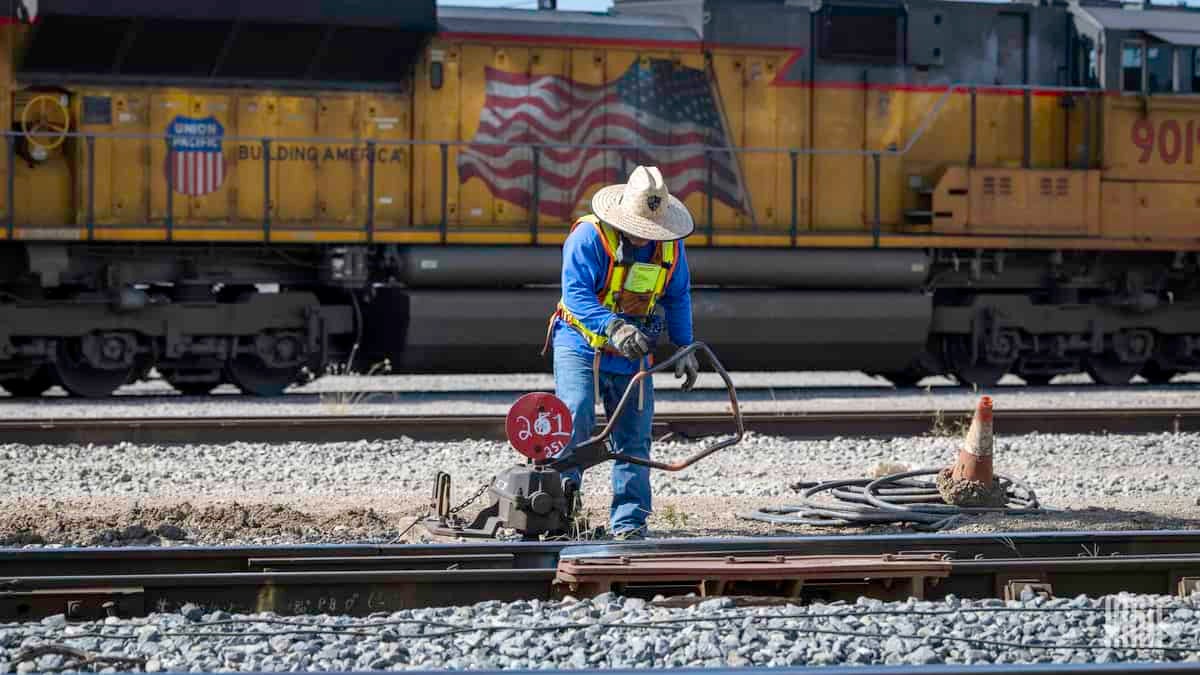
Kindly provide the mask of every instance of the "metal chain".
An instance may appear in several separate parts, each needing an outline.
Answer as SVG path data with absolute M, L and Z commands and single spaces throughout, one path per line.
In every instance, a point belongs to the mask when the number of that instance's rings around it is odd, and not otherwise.
M 483 484 L 475 494 L 457 506 L 449 510 L 449 515 L 455 515 L 464 508 L 472 503 L 482 496 L 491 485 L 491 480 Z

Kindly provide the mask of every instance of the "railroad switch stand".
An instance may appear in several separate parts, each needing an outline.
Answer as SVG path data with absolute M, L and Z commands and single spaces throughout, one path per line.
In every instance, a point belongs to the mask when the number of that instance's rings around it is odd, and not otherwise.
M 577 485 L 563 474 L 577 473 L 608 460 L 621 461 L 667 471 L 679 471 L 716 452 L 740 442 L 745 430 L 731 378 L 705 343 L 696 342 L 678 351 L 670 358 L 638 373 L 633 377 L 603 429 L 593 437 L 571 446 L 573 429 L 570 411 L 560 399 L 549 393 L 537 392 L 524 395 L 510 408 L 506 420 L 506 435 L 513 448 L 526 458 L 526 463 L 513 466 L 496 475 L 472 497 L 456 507 L 450 507 L 450 475 L 440 471 L 435 478 L 430 515 L 420 523 L 432 535 L 471 538 L 495 538 L 509 531 L 513 536 L 526 539 L 574 538 L 590 530 L 580 508 L 581 500 Z M 728 393 L 735 430 L 734 436 L 710 443 L 688 459 L 667 463 L 625 455 L 614 450 L 610 441 L 615 425 L 642 383 L 655 373 L 673 368 L 679 360 L 694 352 L 701 352 L 723 380 Z M 458 512 L 486 493 L 491 501 L 469 522 L 458 516 Z

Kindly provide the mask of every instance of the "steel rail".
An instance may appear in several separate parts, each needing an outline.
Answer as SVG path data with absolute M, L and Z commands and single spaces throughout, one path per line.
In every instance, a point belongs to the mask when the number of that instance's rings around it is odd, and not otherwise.
M 560 542 L 498 542 L 478 544 L 181 548 L 0 549 L 0 620 L 32 620 L 63 613 L 74 619 L 176 610 L 188 603 L 235 612 L 270 611 L 289 614 L 338 613 L 354 615 L 416 607 L 468 604 L 487 600 L 550 599 L 557 595 L 553 583 L 561 561 L 620 561 L 637 566 L 637 560 L 708 557 L 718 561 L 765 554 L 768 559 L 801 556 L 891 556 L 937 556 L 949 564 L 950 573 L 924 591 L 927 600 L 946 596 L 992 598 L 1011 591 L 1012 584 L 1032 581 L 1049 585 L 1056 596 L 1099 595 L 1120 592 L 1171 594 L 1194 588 L 1200 577 L 1200 531 L 1078 532 L 909 535 L 869 535 L 671 540 L 593 544 Z M 859 593 L 862 587 L 840 581 L 832 586 L 832 593 Z
M 29 576 L 66 576 L 85 570 L 93 574 L 134 574 L 206 572 L 238 572 L 280 565 L 285 558 L 291 570 L 304 563 L 327 569 L 336 560 L 344 568 L 369 569 L 373 560 L 404 558 L 408 568 L 451 557 L 466 564 L 479 559 L 494 561 L 496 556 L 509 556 L 512 568 L 551 568 L 561 559 L 597 557 L 710 553 L 763 554 L 880 554 L 899 551 L 967 551 L 970 558 L 1024 558 L 1077 556 L 1102 557 L 1156 555 L 1183 555 L 1200 553 L 1200 530 L 1120 530 L 1112 531 L 1050 531 L 978 533 L 844 534 L 759 537 L 705 537 L 649 540 L 637 542 L 595 542 L 539 541 L 408 544 L 317 544 L 274 546 L 226 546 L 21 548 L 0 546 L 0 587 L 4 579 Z
M 1200 674 L 1200 664 L 1193 662 L 1137 661 L 1110 663 L 1073 663 L 959 664 L 865 666 L 861 665 L 821 666 L 669 667 L 603 669 L 604 675 L 863 675 L 1028 675 L 1041 675 L 1063 673 L 1077 673 L 1089 675 L 1157 675 Z M 580 669 L 470 669 L 471 675 L 580 675 Z M 410 675 L 446 675 L 447 670 L 405 670 Z M 361 675 L 362 671 L 330 671 L 320 671 L 324 675 Z M 278 671 L 237 671 L 247 675 L 275 675 Z M 204 674 L 216 671 L 187 671 Z M 161 671 L 165 675 L 172 675 L 175 671 Z
M 295 441 L 327 442 L 408 437 L 416 440 L 505 439 L 505 418 L 497 415 L 379 415 L 351 415 L 196 417 L 29 418 L 0 420 L 0 443 L 52 444 L 59 443 L 111 444 L 121 442 L 148 443 L 288 442 Z M 939 427 L 969 423 L 971 411 L 803 411 L 783 413 L 741 413 L 745 431 L 794 438 L 883 437 L 924 435 Z M 997 410 L 994 414 L 997 433 L 1164 433 L 1200 430 L 1200 407 L 1166 408 L 1022 409 Z M 654 428 L 655 438 L 693 439 L 730 433 L 729 413 L 656 413 Z M 603 415 L 597 423 L 606 424 Z
M 489 387 L 432 388 L 385 386 L 355 389 L 346 387 L 305 389 L 306 385 L 286 389 L 277 400 L 293 400 L 312 399 L 333 405 L 403 403 L 412 400 L 424 402 L 445 399 L 457 402 L 468 397 L 484 399 L 512 394 L 525 394 L 530 386 L 515 382 L 498 382 Z M 922 389 L 900 390 L 889 383 L 879 380 L 857 384 L 770 384 L 750 382 L 735 383 L 738 392 L 763 392 L 778 398 L 793 397 L 811 399 L 817 396 L 857 398 L 867 396 L 890 397 L 898 401 L 917 400 L 926 395 Z M 1105 393 L 1117 396 L 1127 394 L 1139 396 L 1148 393 L 1183 393 L 1200 391 L 1200 382 L 1179 381 L 1163 384 L 1134 383 L 1114 386 L 1084 382 L 1048 385 L 1006 384 L 994 390 L 1000 393 L 1022 395 L 1044 394 L 1050 396 Z M 195 397 L 180 393 L 160 377 L 152 377 L 142 382 L 160 385 L 162 389 L 148 389 L 119 388 L 113 396 L 97 404 L 103 406 L 113 402 L 166 401 L 198 398 L 203 401 L 234 401 L 240 399 L 233 389 L 201 397 Z M 954 383 L 939 384 L 930 386 L 930 394 L 958 395 L 967 390 Z M 695 393 L 717 393 L 724 391 L 724 385 L 698 381 L 694 388 Z M 658 389 L 655 400 L 671 400 L 680 394 L 679 389 Z M 66 401 L 66 396 L 43 395 L 38 401 Z M 451 376 L 469 378 L 471 374 Z M 73 399 L 71 403 L 86 403 Z M 551 373 L 532 373 L 547 376 Z

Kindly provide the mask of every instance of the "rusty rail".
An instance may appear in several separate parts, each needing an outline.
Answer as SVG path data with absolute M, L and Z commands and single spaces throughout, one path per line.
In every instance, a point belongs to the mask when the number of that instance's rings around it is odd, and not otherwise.
M 550 599 L 566 593 L 584 594 L 611 591 L 639 597 L 682 596 L 689 592 L 790 602 L 860 597 L 938 599 L 950 593 L 963 598 L 1014 597 L 1028 590 L 1058 596 L 1110 594 L 1125 590 L 1141 593 L 1188 594 L 1200 587 L 1200 531 L 1171 532 L 1079 532 L 837 536 L 672 540 L 595 544 L 534 542 L 452 545 L 316 546 L 220 548 L 64 549 L 0 549 L 0 621 L 38 619 L 63 612 L 73 619 L 176 610 L 188 602 L 232 612 L 265 611 L 299 614 L 333 612 L 356 615 L 414 607 L 468 604 L 485 600 Z
M 570 594 L 593 596 L 607 592 L 626 593 L 639 590 L 658 593 L 667 588 L 677 589 L 680 595 L 690 592 L 703 596 L 738 594 L 744 588 L 761 594 L 764 587 L 777 597 L 799 598 L 804 591 L 838 589 L 847 585 L 854 585 L 856 593 L 899 600 L 911 597 L 923 599 L 930 585 L 948 577 L 953 566 L 942 554 L 918 554 L 908 555 L 811 555 L 791 556 L 783 554 L 651 556 L 646 557 L 626 556 L 569 559 L 560 561 L 554 584 Z

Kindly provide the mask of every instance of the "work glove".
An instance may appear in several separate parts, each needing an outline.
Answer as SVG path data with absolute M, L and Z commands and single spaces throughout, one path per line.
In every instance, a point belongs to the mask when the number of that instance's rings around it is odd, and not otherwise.
M 692 390 L 698 377 L 699 369 L 699 364 L 694 352 L 688 354 L 675 363 L 675 378 L 678 379 L 687 376 L 681 388 L 685 392 Z
M 619 318 L 613 320 L 609 325 L 607 331 L 610 343 L 615 348 L 626 358 L 637 361 L 647 355 L 652 348 L 649 338 L 634 326 Z

